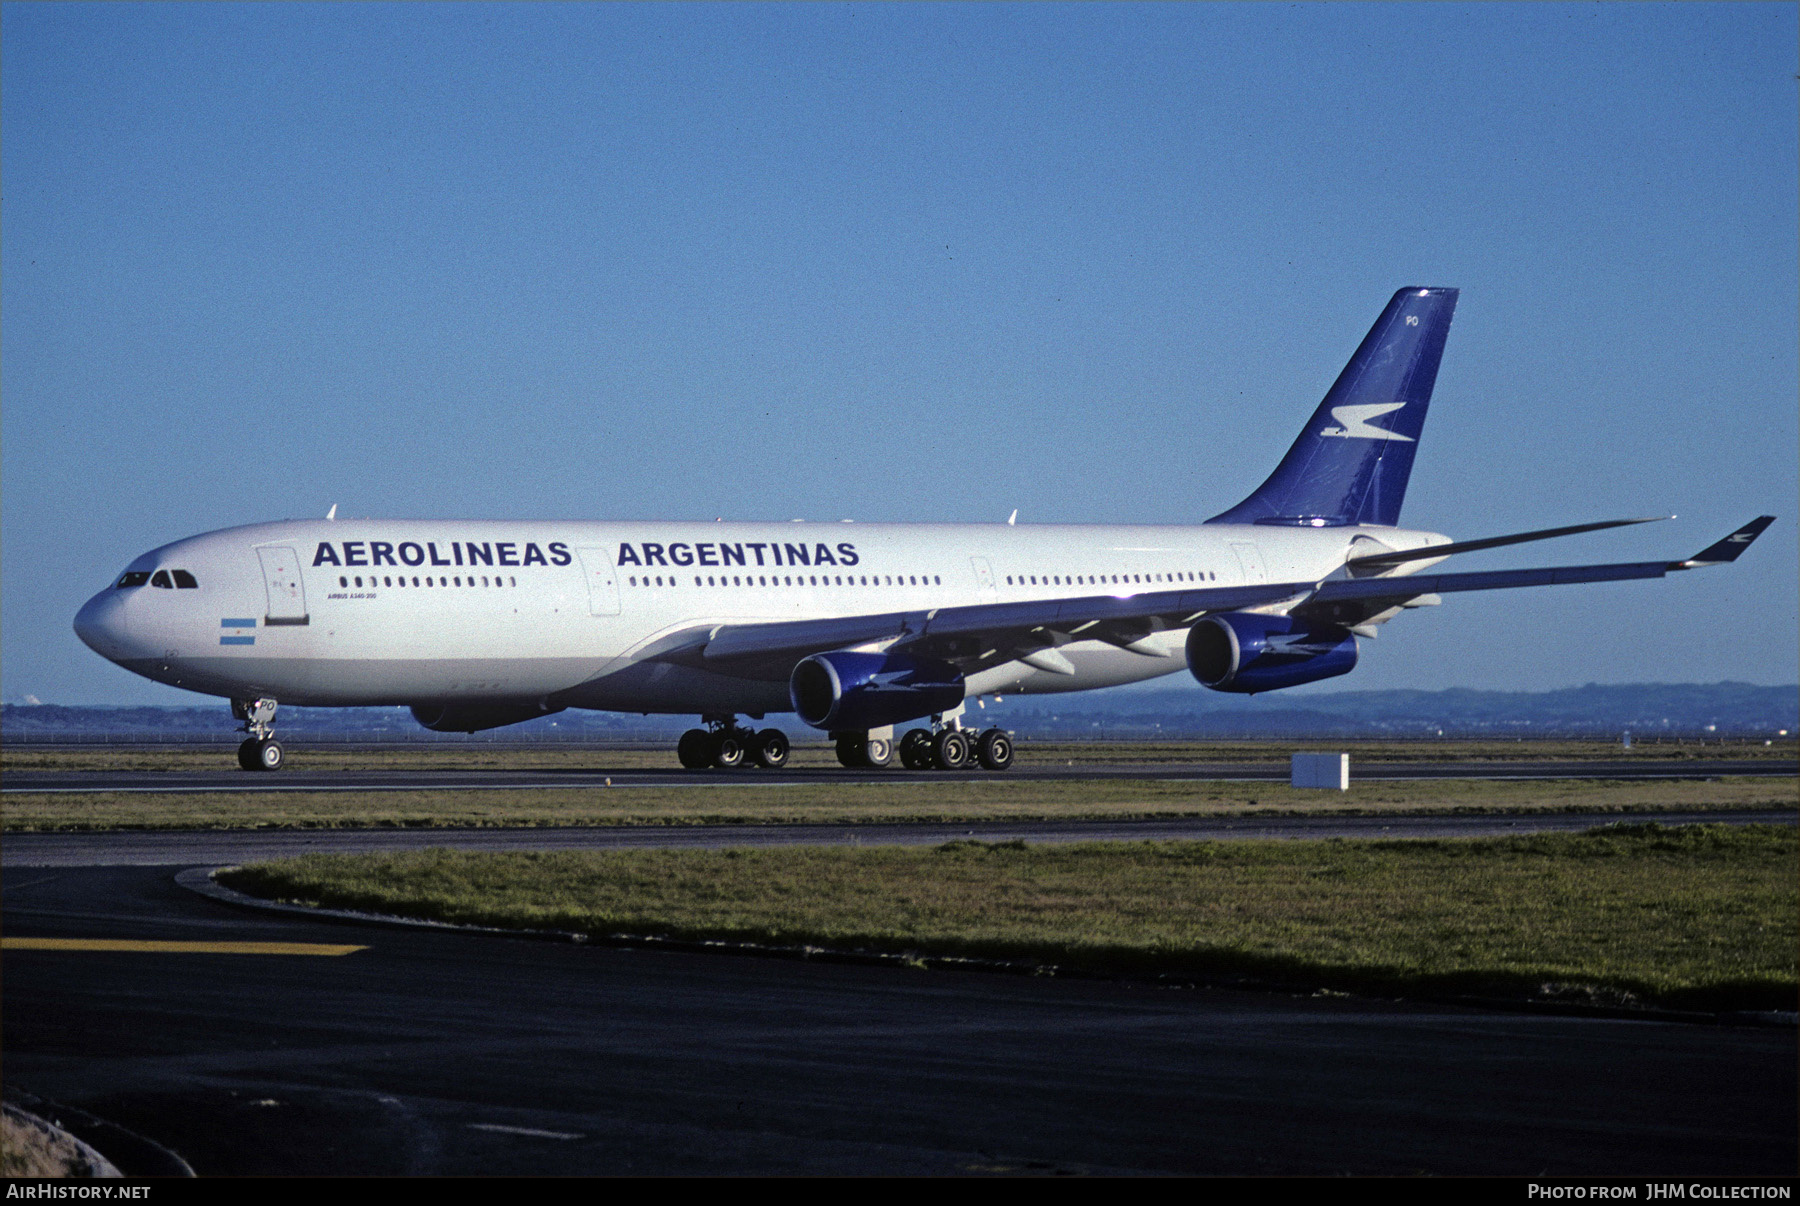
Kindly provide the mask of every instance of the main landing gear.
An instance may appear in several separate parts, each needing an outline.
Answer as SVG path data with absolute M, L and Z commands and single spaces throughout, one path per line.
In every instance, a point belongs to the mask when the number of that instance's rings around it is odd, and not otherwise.
M 909 730 L 900 740 L 900 754 L 903 765 L 913 770 L 962 770 L 977 764 L 984 769 L 995 771 L 1008 769 L 1013 761 L 1014 749 L 1010 734 L 997 727 L 983 731 L 977 736 L 957 728 L 944 728 L 935 732 L 919 729 Z
M 689 769 L 719 768 L 731 769 L 746 765 L 759 766 L 768 769 L 780 769 L 789 760 L 790 742 L 782 731 L 772 728 L 755 731 L 739 727 L 732 717 L 717 718 L 705 717 L 710 728 L 688 730 L 679 741 L 677 751 L 682 766 Z
M 251 735 L 238 747 L 239 766 L 246 771 L 273 771 L 281 769 L 285 760 L 284 748 L 273 737 L 273 725 L 278 704 L 275 699 L 259 698 L 251 701 L 232 700 L 233 717 L 243 722 L 241 730 Z
M 852 769 L 880 769 L 890 764 L 894 751 L 891 727 L 865 732 L 834 733 L 835 751 L 839 764 Z
M 910 770 L 959 770 L 978 766 L 995 771 L 1008 769 L 1013 762 L 1013 745 L 1010 734 L 996 726 L 978 734 L 962 729 L 957 718 L 933 717 L 933 729 L 911 729 L 897 742 L 901 764 Z M 860 733 L 834 733 L 838 761 L 849 768 L 878 768 L 888 765 L 895 750 L 891 727 Z
M 891 726 L 871 730 L 832 733 L 838 762 L 849 769 L 880 769 L 891 764 L 897 751 L 901 764 L 913 770 L 1009 769 L 1015 757 L 1011 735 L 1002 728 L 991 728 L 977 734 L 959 727 L 955 718 L 933 717 L 934 729 L 911 729 L 896 744 Z M 704 716 L 705 728 L 690 729 L 681 737 L 676 750 L 682 767 L 692 770 L 757 766 L 777 770 L 786 765 L 791 750 L 787 736 L 778 729 L 753 730 L 739 726 L 733 716 Z

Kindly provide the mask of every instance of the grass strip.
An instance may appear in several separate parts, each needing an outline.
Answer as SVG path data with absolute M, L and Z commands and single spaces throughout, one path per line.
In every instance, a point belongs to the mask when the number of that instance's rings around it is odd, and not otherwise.
M 1105 974 L 1248 977 L 1347 990 L 1412 995 L 1474 993 L 1702 1009 L 1794 1009 L 1800 905 L 1796 831 L 1788 827 L 1644 824 L 1501 839 L 1087 843 L 1069 845 L 957 842 L 929 849 L 813 847 L 688 851 L 473 853 L 439 850 L 387 855 L 311 855 L 220 875 L 231 887 L 265 897 L 470 924 L 1034 961 Z
M 152 829 L 521 827 L 605 825 L 939 823 L 1067 819 L 1164 819 L 1237 815 L 1430 814 L 1567 811 L 1639 812 L 1800 806 L 1800 780 L 1741 777 L 1708 781 L 1498 780 L 1363 781 L 1344 792 L 1295 790 L 1281 782 L 1099 780 L 875 782 L 763 787 L 747 776 L 726 787 L 643 787 L 374 792 L 8 793 L 0 799 L 0 823 L 6 832 Z

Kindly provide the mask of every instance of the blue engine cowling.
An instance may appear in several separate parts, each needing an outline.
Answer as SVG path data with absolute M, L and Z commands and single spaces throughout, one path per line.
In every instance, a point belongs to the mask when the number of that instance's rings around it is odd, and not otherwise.
M 497 706 L 413 705 L 410 710 L 415 720 L 429 730 L 441 732 L 462 732 L 469 733 L 519 723 L 565 710 L 561 708 L 546 708 L 533 705 Z
M 1214 690 L 1248 694 L 1294 686 L 1348 673 L 1356 665 L 1358 654 L 1357 640 L 1346 628 L 1330 625 L 1309 625 L 1286 616 L 1233 612 L 1209 616 L 1192 627 L 1186 643 L 1188 667 L 1199 683 Z
M 857 652 L 839 650 L 810 656 L 798 663 L 790 679 L 790 698 L 801 719 L 811 726 L 828 731 L 862 731 L 932 715 L 957 706 L 966 698 L 963 674 L 950 664 L 898 654 Z

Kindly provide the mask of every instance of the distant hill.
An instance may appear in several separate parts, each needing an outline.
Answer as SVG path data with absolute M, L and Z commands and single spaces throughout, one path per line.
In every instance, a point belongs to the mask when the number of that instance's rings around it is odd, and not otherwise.
M 1465 689 L 1353 691 L 1296 696 L 1280 693 L 1251 698 L 1220 694 L 1193 687 L 1146 691 L 1104 691 L 1055 696 L 1014 696 L 973 711 L 975 723 L 1002 723 L 1025 737 L 1303 737 L 1558 736 L 1616 737 L 1626 729 L 1642 735 L 1770 737 L 1800 732 L 1800 685 L 1772 687 L 1722 681 L 1714 684 L 1595 684 L 1547 692 L 1506 692 Z M 15 741 L 119 738 L 230 740 L 233 725 L 226 703 L 191 707 L 78 707 L 0 704 L 0 739 Z M 480 740 L 669 739 L 695 722 L 692 718 L 570 711 L 476 736 Z M 418 726 L 404 708 L 283 708 L 279 716 L 282 735 L 373 740 L 468 740 L 461 735 L 432 734 Z M 796 719 L 786 716 L 786 729 L 797 738 L 807 731 Z

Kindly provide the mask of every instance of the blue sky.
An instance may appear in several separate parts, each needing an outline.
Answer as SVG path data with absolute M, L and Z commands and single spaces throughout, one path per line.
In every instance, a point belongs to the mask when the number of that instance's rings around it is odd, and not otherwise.
M 74 610 L 138 552 L 180 536 L 261 519 L 323 515 L 778 519 L 1069 522 L 1198 522 L 1261 482 L 1394 289 L 1411 283 L 1463 289 L 1402 520 L 1464 538 L 1601 518 L 1679 512 L 1679 521 L 1464 558 L 1464 568 L 1685 556 L 1760 512 L 1783 518 L 1737 567 L 1667 580 L 1465 597 L 1392 624 L 1338 689 L 1473 687 L 1546 689 L 1592 681 L 1794 681 L 1800 674 L 1795 518 L 1800 502 L 1796 5 L 5 5 L 0 8 L 0 648 L 5 699 L 76 703 L 201 702 L 108 666 L 69 630 Z

